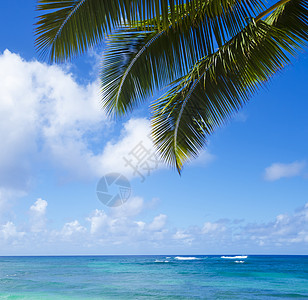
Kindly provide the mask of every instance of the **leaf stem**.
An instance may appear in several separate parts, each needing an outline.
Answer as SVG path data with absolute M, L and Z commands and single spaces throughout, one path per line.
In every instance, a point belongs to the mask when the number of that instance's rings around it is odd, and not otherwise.
M 276 9 L 278 7 L 292 0 L 281 0 L 279 1 L 272 6 L 267 9 L 258 15 L 255 19 L 256 22 L 260 21 L 261 19 L 272 11 Z

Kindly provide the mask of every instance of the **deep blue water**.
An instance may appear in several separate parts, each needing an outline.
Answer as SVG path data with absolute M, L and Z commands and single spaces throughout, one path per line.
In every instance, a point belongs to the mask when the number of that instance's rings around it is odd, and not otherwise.
M 178 258 L 174 256 L 95 256 L 51 257 L 0 257 L 0 299 L 115 299 L 281 299 L 308 299 L 308 256 L 249 256 L 245 258 L 221 258 L 221 256 L 194 256 L 194 259 L 183 260 L 184 255 Z

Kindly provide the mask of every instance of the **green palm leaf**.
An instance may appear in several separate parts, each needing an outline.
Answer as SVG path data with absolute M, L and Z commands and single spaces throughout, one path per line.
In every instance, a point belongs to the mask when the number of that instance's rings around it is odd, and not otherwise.
M 226 29 L 233 31 L 244 22 L 248 12 L 254 11 L 262 6 L 260 0 L 245 0 L 239 1 L 231 0 L 212 0 L 208 1 L 202 0 L 193 0 L 189 1 L 179 0 L 160 1 L 150 0 L 126 0 L 122 1 L 104 0 L 38 0 L 37 10 L 41 12 L 39 19 L 36 24 L 36 47 L 44 57 L 49 57 L 50 61 L 54 61 L 59 62 L 83 53 L 89 48 L 101 42 L 105 35 L 113 29 L 126 24 L 133 28 L 137 26 L 142 30 L 147 29 L 154 24 L 158 31 L 163 30 L 167 30 L 171 26 L 177 26 L 181 27 L 181 21 L 188 17 L 192 20 L 204 15 L 206 15 L 212 19 L 211 23 L 214 28 L 214 32 L 219 41 L 220 35 L 224 35 Z M 230 14 L 234 9 L 235 13 Z M 227 14 L 229 18 L 224 18 Z M 217 20 L 214 19 L 219 16 Z
M 51 61 L 62 61 L 83 53 L 90 47 L 102 41 L 102 38 L 112 29 L 125 24 L 135 24 L 138 22 L 145 28 L 146 21 L 150 19 L 155 20 L 159 30 L 163 25 L 166 29 L 170 24 L 170 22 L 175 23 L 176 20 L 185 13 L 194 13 L 200 6 L 203 1 L 199 0 L 189 1 L 189 5 L 185 5 L 184 0 L 155 1 L 156 0 L 125 0 L 121 1 L 105 0 L 38 0 L 37 10 L 42 13 L 39 18 L 36 24 L 36 46 L 43 56 L 49 57 Z M 169 4 L 172 8 L 171 18 L 169 20 Z
M 215 47 L 229 39 L 234 33 L 238 33 L 246 26 L 251 14 L 257 12 L 261 4 L 257 2 L 235 1 L 237 2 L 223 0 L 219 1 L 206 1 L 195 14 L 187 14 L 174 25 L 163 31 L 159 31 L 153 20 L 148 20 L 146 26 L 152 31 L 139 31 L 143 27 L 129 28 L 124 28 L 109 37 L 104 54 L 104 61 L 101 75 L 102 81 L 103 106 L 109 114 L 120 115 L 132 110 L 135 106 L 143 101 L 158 88 L 162 88 L 188 72 L 196 61 L 213 52 Z
M 274 74 L 289 62 L 288 53 L 293 55 L 303 41 L 308 39 L 307 0 L 296 0 L 285 4 L 284 8 L 267 19 L 270 24 L 262 21 L 256 23 L 253 19 L 248 26 L 215 53 L 199 61 L 189 73 L 176 83 L 175 87 L 153 105 L 154 114 L 153 125 L 153 136 L 159 152 L 166 162 L 180 170 L 185 162 L 192 157 L 196 157 L 206 142 L 209 135 L 217 128 L 223 124 L 248 101 L 252 94 Z

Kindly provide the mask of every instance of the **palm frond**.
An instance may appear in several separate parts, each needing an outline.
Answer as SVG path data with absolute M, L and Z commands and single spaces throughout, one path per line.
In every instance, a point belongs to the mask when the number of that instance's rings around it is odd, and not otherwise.
M 120 1 L 106 0 L 38 0 L 37 10 L 42 13 L 39 17 L 36 23 L 36 46 L 43 56 L 49 57 L 51 61 L 59 62 L 83 53 L 90 47 L 101 41 L 104 36 L 113 29 L 124 24 L 135 24 L 139 21 L 143 25 L 147 19 L 156 19 L 159 30 L 160 28 L 160 19 L 165 27 L 169 26 L 168 13 L 169 9 L 169 5 L 173 7 L 171 20 L 174 24 L 177 18 L 185 12 L 193 12 L 200 6 L 201 0 L 190 1 L 190 5 L 184 9 L 186 1 L 182 0 L 157 1 L 155 0 L 126 0 Z
M 298 42 L 304 45 L 308 39 L 308 0 L 293 0 L 286 3 L 278 8 L 270 15 L 265 20 L 267 24 L 272 25 L 284 31 L 292 33 L 298 37 L 297 42 Z
M 159 1 L 153 0 L 126 0 L 122 1 L 104 0 L 38 0 L 37 10 L 42 13 L 36 23 L 36 46 L 41 55 L 48 58 L 52 61 L 59 62 L 83 53 L 90 47 L 100 42 L 106 34 L 113 29 L 126 24 L 131 27 L 139 27 L 139 30 L 149 30 L 149 26 L 155 25 L 158 31 L 164 30 L 168 30 L 170 26 L 176 26 L 181 27 L 182 20 L 189 18 L 192 20 L 200 18 L 200 16 L 207 16 L 209 19 L 208 23 L 212 30 L 207 30 L 215 34 L 217 41 L 227 38 L 225 32 L 234 32 L 245 23 L 245 18 L 250 16 L 251 12 L 257 11 L 262 5 L 262 0 L 243 0 L 239 1 L 231 0 L 192 0 L 188 1 L 180 0 Z
M 142 84 L 146 85 L 149 87 L 154 86 L 147 81 L 154 79 L 149 74 L 151 74 L 151 67 L 147 59 L 145 64 L 138 64 L 139 62 L 138 58 L 146 51 L 146 46 L 151 43 L 157 34 L 156 32 L 137 32 L 127 29 L 114 34 L 106 41 L 106 49 L 103 58 L 103 66 L 101 74 L 102 86 L 102 102 L 104 110 L 111 115 L 120 115 L 133 108 L 133 102 L 136 106 L 150 91 L 145 92 L 141 85 Z M 138 77 L 143 73 L 148 74 L 140 80 Z
M 153 105 L 154 116 L 152 124 L 154 141 L 163 159 L 169 164 L 176 167 L 180 171 L 186 161 L 197 155 L 206 142 L 209 135 L 228 120 L 242 107 L 255 92 L 262 85 L 279 70 L 289 63 L 288 54 L 294 55 L 301 45 L 303 40 L 307 40 L 308 25 L 307 14 L 307 0 L 291 0 L 279 13 L 275 12 L 275 18 L 271 22 L 277 26 L 270 25 L 264 21 L 254 22 L 254 20 L 230 41 L 218 49 L 216 53 L 207 56 L 198 62 L 187 75 L 182 78 L 168 93 Z M 292 26 L 294 21 L 297 26 Z
M 203 32 L 198 28 L 192 28 L 188 25 L 179 32 L 175 30 L 167 32 L 163 31 L 140 32 L 136 32 L 132 29 L 127 29 L 113 34 L 107 41 L 106 49 L 103 56 L 104 60 L 101 74 L 102 84 L 102 102 L 105 109 L 109 114 L 121 115 L 131 110 L 137 105 L 143 101 L 156 90 L 177 79 L 189 70 L 195 61 L 199 59 L 212 50 L 212 48 L 208 49 L 208 45 L 204 43 Z
M 143 101 L 157 88 L 161 88 L 185 74 L 192 68 L 193 64 L 201 58 L 213 52 L 215 47 L 233 34 L 239 32 L 246 26 L 251 14 L 257 11 L 261 4 L 257 1 L 231 1 L 221 0 L 219 1 L 208 1 L 194 14 L 187 14 L 173 26 L 164 31 L 160 31 L 153 20 L 148 20 L 146 24 L 150 31 L 141 31 L 142 27 L 137 24 L 135 28 L 125 27 L 109 37 L 104 54 L 104 61 L 101 74 L 102 82 L 103 106 L 109 114 L 120 115 L 132 110 L 138 104 Z M 171 11 L 168 16 L 171 18 Z
M 117 26 L 121 21 L 121 7 L 108 1 L 92 0 L 38 0 L 37 10 L 43 13 L 39 18 L 36 24 L 36 47 L 44 57 L 49 57 L 51 61 L 59 62 L 85 52 L 88 48 L 101 41 L 105 32 L 109 31 L 113 26 Z M 114 3 L 118 3 L 116 0 Z

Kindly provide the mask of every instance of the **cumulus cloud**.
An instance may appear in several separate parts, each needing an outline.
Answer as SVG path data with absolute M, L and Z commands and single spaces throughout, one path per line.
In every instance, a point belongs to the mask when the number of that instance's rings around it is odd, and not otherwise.
M 150 170 L 147 165 L 151 164 L 152 172 L 164 166 L 154 159 L 154 149 L 150 136 L 150 122 L 145 118 L 133 118 L 125 123 L 119 136 L 110 139 L 110 134 L 115 133 L 111 127 L 113 123 L 105 116 L 100 107 L 99 82 L 95 81 L 85 85 L 78 83 L 67 66 L 63 67 L 41 63 L 37 61 L 26 61 L 19 55 L 6 50 L 0 56 L 0 116 L 0 137 L 3 142 L 0 151 L 0 188 L 12 189 L 23 191 L 27 190 L 34 177 L 34 167 L 43 161 L 52 165 L 67 179 L 91 179 L 98 178 L 109 172 L 120 172 L 130 178 L 134 177 L 147 176 Z
M 274 181 L 283 178 L 287 178 L 302 175 L 304 169 L 306 165 L 306 163 L 302 161 L 303 162 L 299 162 L 298 161 L 288 164 L 279 163 L 275 163 L 265 169 L 265 173 L 264 176 L 265 180 L 272 181 Z
M 43 230 L 44 230 L 45 225 L 46 221 L 45 215 L 46 213 L 46 209 L 48 204 L 47 201 L 40 198 L 38 198 L 36 202 L 30 207 L 30 214 L 31 230 L 34 232 L 39 232 Z
M 134 197 L 120 207 L 116 208 L 112 208 L 108 214 L 103 210 L 96 209 L 87 219 L 90 224 L 90 233 L 101 241 L 107 241 L 118 244 L 131 243 L 137 240 L 155 240 L 161 238 L 156 235 L 161 233 L 165 228 L 167 216 L 163 214 L 154 217 L 152 221 L 147 223 L 147 222 L 136 219 L 138 216 L 146 207 L 142 198 L 138 197 Z
M 165 225 L 167 220 L 167 216 L 163 214 L 159 214 L 161 215 L 156 216 L 153 220 L 148 226 L 148 229 L 152 231 L 159 231 L 163 229 Z
M 164 167 L 164 166 L 156 155 L 152 140 L 150 136 L 150 121 L 144 118 L 134 119 L 134 118 L 125 123 L 119 139 L 115 141 L 109 141 L 103 151 L 100 162 L 104 169 L 113 172 L 119 172 L 130 178 L 134 177 L 138 177 L 142 180 L 152 172 L 156 170 Z
M 57 66 L 52 66 L 35 61 L 25 61 L 18 55 L 6 50 L 0 56 L 0 137 L 3 142 L 0 151 L 0 162 L 1 166 L 0 181 L 2 187 L 23 190 L 27 189 L 32 178 L 33 166 L 40 159 L 47 159 L 59 164 L 60 166 L 72 171 L 77 175 L 92 168 L 86 168 L 94 153 L 89 149 L 89 141 L 86 137 L 87 133 L 101 129 L 105 118 L 99 107 L 98 90 L 98 83 L 94 82 L 85 86 L 79 85 L 69 72 Z
M 104 211 L 96 209 L 92 214 L 91 216 L 86 219 L 90 222 L 90 230 L 91 234 L 95 234 L 98 233 L 106 227 L 108 226 L 109 221 L 108 217 Z
M 30 211 L 35 215 L 40 217 L 45 215 L 47 206 L 48 205 L 47 201 L 40 198 L 38 198 L 36 202 L 30 207 Z
M 14 244 L 18 243 L 20 238 L 21 238 L 27 233 L 20 231 L 18 231 L 15 224 L 13 222 L 9 221 L 8 222 L 0 227 L 0 236 L 4 241 L 8 241 L 8 240 Z
M 74 220 L 74 221 L 66 223 L 64 225 L 60 233 L 60 236 L 65 237 L 65 238 L 70 237 L 73 235 L 78 235 L 82 233 L 84 233 L 88 230 L 85 227 L 80 224 L 78 220 Z

